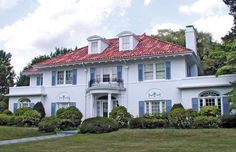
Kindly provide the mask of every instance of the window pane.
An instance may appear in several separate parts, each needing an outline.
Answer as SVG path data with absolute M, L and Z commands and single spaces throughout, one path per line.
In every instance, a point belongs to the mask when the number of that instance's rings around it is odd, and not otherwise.
M 149 102 L 146 102 L 145 107 L 146 105 L 145 110 L 146 108 L 146 113 L 149 113 Z
M 165 79 L 166 74 L 165 71 L 165 64 L 163 63 L 157 63 L 156 66 L 156 79 Z
M 58 71 L 57 74 L 57 84 L 64 84 L 64 71 Z
M 122 48 L 123 50 L 127 50 L 130 49 L 130 39 L 129 38 L 131 37 L 123 37 L 122 40 Z
M 154 101 L 156 102 L 152 102 L 152 114 L 159 113 L 160 113 L 160 102 Z
M 72 70 L 68 71 L 66 71 L 66 84 L 72 84 Z
M 94 53 L 98 51 L 98 42 L 96 40 L 95 42 L 91 42 L 91 52 L 95 52 Z
M 152 80 L 153 78 L 153 64 L 145 64 L 144 67 L 144 79 L 147 80 Z

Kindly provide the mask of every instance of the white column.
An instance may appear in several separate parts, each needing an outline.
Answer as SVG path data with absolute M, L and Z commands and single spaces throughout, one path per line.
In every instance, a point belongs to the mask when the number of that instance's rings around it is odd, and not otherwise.
M 90 109 L 89 107 L 90 114 L 90 118 L 91 117 L 95 116 L 93 115 L 94 113 L 94 95 L 92 94 L 90 94 L 90 107 L 89 105 Z
M 108 93 L 108 117 L 110 112 L 111 112 L 112 108 L 111 95 L 111 93 Z

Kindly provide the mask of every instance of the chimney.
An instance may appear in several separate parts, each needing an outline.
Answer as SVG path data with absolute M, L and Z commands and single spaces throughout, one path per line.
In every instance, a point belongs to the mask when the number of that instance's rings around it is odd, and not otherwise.
M 196 54 L 197 56 L 197 47 L 196 36 L 196 32 L 193 26 L 194 25 L 190 25 L 186 26 L 185 36 L 185 40 L 186 48 L 188 48 L 194 51 Z

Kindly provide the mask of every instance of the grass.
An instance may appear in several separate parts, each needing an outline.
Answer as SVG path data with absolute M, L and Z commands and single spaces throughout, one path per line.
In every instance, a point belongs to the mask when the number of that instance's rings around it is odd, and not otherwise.
M 169 152 L 223 152 L 231 152 L 235 151 L 236 147 L 236 129 L 200 129 L 188 130 L 166 129 L 150 129 L 144 130 L 136 129 L 132 130 L 124 129 L 119 131 L 110 133 L 102 134 L 79 134 L 67 137 L 60 138 L 47 140 L 43 141 L 36 141 L 28 143 L 21 143 L 17 144 L 7 145 L 0 146 L 1 152 L 26 152 L 30 151 L 39 152 L 82 152 L 137 152 L 156 152 L 160 151 Z
M 38 128 L 34 128 L 18 127 L 14 127 L 4 126 L 0 126 L 0 140 L 14 139 L 19 138 L 30 137 L 35 136 L 48 135 L 48 133 L 42 133 L 38 132 Z

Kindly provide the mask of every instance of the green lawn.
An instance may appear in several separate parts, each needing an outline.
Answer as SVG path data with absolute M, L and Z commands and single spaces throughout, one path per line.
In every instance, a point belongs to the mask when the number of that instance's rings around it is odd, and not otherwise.
M 38 132 L 38 129 L 37 128 L 33 128 L 17 127 L 1 126 L 0 127 L 0 140 L 12 139 L 28 137 L 44 135 L 46 135 L 49 133 L 42 133 Z
M 37 141 L 28 143 L 24 143 L 0 146 L 0 152 L 29 152 L 27 151 L 41 152 L 96 152 L 147 152 L 145 151 L 152 152 L 160 151 L 169 152 L 212 152 L 236 152 L 236 129 L 204 129 L 188 130 L 166 129 L 157 129 L 141 130 L 137 129 L 133 130 L 124 129 L 119 131 L 110 133 L 102 134 L 79 134 L 67 137 L 60 138 L 43 141 Z

